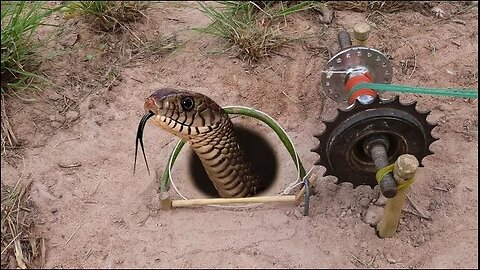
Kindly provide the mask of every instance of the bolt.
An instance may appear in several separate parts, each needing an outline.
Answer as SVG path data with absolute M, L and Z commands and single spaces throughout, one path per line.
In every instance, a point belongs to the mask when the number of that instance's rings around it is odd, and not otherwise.
M 357 41 L 358 45 L 365 46 L 367 46 L 367 41 L 369 37 L 370 31 L 370 27 L 367 23 L 363 22 L 356 24 L 353 29 L 354 31 L 354 39 Z
M 342 50 L 351 46 L 352 46 L 352 42 L 349 33 L 345 31 L 340 31 L 338 34 L 338 39 L 340 47 Z
M 385 145 L 381 143 L 375 143 L 370 146 L 370 153 L 371 157 L 375 164 L 376 169 L 379 170 L 389 165 L 388 163 L 388 159 Z M 391 172 L 383 177 L 379 183 L 382 194 L 387 198 L 392 198 L 396 196 L 397 192 L 397 184 Z

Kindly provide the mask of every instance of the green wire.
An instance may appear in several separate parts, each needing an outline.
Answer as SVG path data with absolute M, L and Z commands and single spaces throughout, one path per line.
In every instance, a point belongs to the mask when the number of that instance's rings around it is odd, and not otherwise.
M 265 123 L 274 130 L 287 149 L 297 167 L 297 158 L 298 160 L 298 165 L 297 170 L 299 170 L 301 179 L 302 179 L 306 176 L 306 172 L 301 161 L 299 156 L 296 153 L 293 145 L 289 139 L 288 136 L 281 126 L 277 123 L 271 117 L 264 113 L 256 110 L 252 108 L 237 106 L 230 106 L 223 109 L 229 114 L 238 114 L 247 116 L 255 118 Z M 173 150 L 169 157 L 167 166 L 164 171 L 161 182 L 160 187 L 160 192 L 166 192 L 169 184 L 170 175 L 169 174 L 169 164 L 173 165 L 185 142 L 181 140 L 177 144 Z
M 449 88 L 445 89 L 437 88 L 415 87 L 400 85 L 387 84 L 373 83 L 359 83 L 352 88 L 348 95 L 348 100 L 353 93 L 360 89 L 366 88 L 378 91 L 393 92 L 405 93 L 428 94 L 432 95 L 445 96 L 456 97 L 478 99 L 478 89 L 455 89 Z

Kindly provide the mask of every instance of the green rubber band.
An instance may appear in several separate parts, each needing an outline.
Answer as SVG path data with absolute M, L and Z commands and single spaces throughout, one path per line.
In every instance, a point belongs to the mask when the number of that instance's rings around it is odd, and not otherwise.
M 412 178 L 405 181 L 401 184 L 397 186 L 397 190 L 398 189 L 408 188 L 415 180 L 415 179 L 413 176 Z
M 376 176 L 376 180 L 379 185 L 381 181 L 385 176 L 385 175 L 393 171 L 395 167 L 395 164 L 393 163 L 377 171 Z M 401 184 L 397 186 L 397 189 L 401 189 L 409 187 L 415 180 L 415 179 L 413 176 L 412 178 L 405 181 Z
M 377 183 L 380 184 L 380 183 L 385 176 L 386 175 L 394 170 L 394 164 L 391 164 L 377 171 L 376 176 Z
M 426 94 L 433 95 L 454 97 L 465 98 L 478 99 L 478 89 L 461 89 L 445 88 L 447 89 L 436 88 L 416 87 L 401 85 L 386 84 L 376 83 L 360 83 L 355 85 L 348 94 L 348 99 L 357 91 L 364 88 L 371 89 L 376 91 L 393 92 L 403 93 Z

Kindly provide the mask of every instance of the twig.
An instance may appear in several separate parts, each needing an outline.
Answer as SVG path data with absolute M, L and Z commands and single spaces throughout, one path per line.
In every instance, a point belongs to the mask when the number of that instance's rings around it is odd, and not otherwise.
M 71 141 L 80 139 L 81 137 L 81 135 L 79 136 L 78 137 L 69 139 L 56 144 L 56 145 L 52 147 L 55 148 L 59 145 L 63 143 Z
M 90 256 L 92 251 L 92 248 L 90 248 L 86 254 L 86 258 L 87 260 Z
M 298 104 L 299 102 L 294 99 L 287 94 L 282 90 L 282 93 L 291 100 L 295 103 Z
M 80 224 L 76 229 L 70 236 L 67 240 L 65 244 L 65 245 L 69 243 L 69 242 L 81 226 Z
M 402 213 L 403 212 L 414 215 L 427 220 L 431 220 L 431 218 L 429 217 L 424 216 L 418 213 L 416 213 L 407 209 L 402 209 Z
M 102 182 L 99 182 L 96 187 L 94 191 L 89 195 L 92 196 L 95 194 L 97 193 L 95 192 L 97 192 L 99 187 L 101 183 Z
M 423 217 L 423 218 L 431 220 L 431 218 L 425 215 L 417 206 L 411 199 L 407 194 L 406 198 L 407 200 L 417 212 L 418 212 L 419 216 Z
M 432 188 L 435 190 L 445 191 L 443 192 L 449 192 L 449 190 L 444 188 L 436 187 Z
M 357 261 L 363 265 L 363 266 L 367 266 L 367 264 L 361 260 L 351 252 L 350 251 L 351 254 L 355 259 Z
M 4 253 L 10 246 L 21 234 L 21 232 L 19 232 L 10 242 L 4 249 L 1 253 L 1 254 L 5 254 Z
M 80 167 L 81 165 L 80 163 L 76 163 L 68 165 L 64 165 L 59 163 L 58 166 L 62 168 L 71 168 Z
M 412 50 L 414 54 L 414 64 L 412 72 L 409 77 L 410 78 L 412 77 L 416 69 L 417 61 L 417 57 L 416 52 L 413 46 L 408 40 L 403 37 L 401 37 L 407 44 L 408 45 L 409 45 Z

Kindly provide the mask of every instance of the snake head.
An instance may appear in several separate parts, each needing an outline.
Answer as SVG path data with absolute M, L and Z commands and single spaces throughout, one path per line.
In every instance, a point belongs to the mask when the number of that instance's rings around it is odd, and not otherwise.
M 168 88 L 164 88 L 156 91 L 147 98 L 144 105 L 146 113 L 143 117 L 138 126 L 136 142 L 135 163 L 136 164 L 138 145 L 140 143 L 148 170 L 148 165 L 145 155 L 142 138 L 145 124 L 150 119 L 154 124 L 167 131 L 186 141 L 208 132 L 219 126 L 228 116 L 224 110 L 216 103 L 205 95 L 196 92 L 184 91 L 180 91 Z
M 181 91 L 165 88 L 157 91 L 150 95 L 146 100 L 144 105 L 145 111 L 153 113 L 152 122 L 161 128 L 179 137 L 184 140 L 188 140 L 191 138 L 211 130 L 222 123 L 226 115 L 225 111 L 216 103 L 205 95 L 199 93 L 186 91 Z

